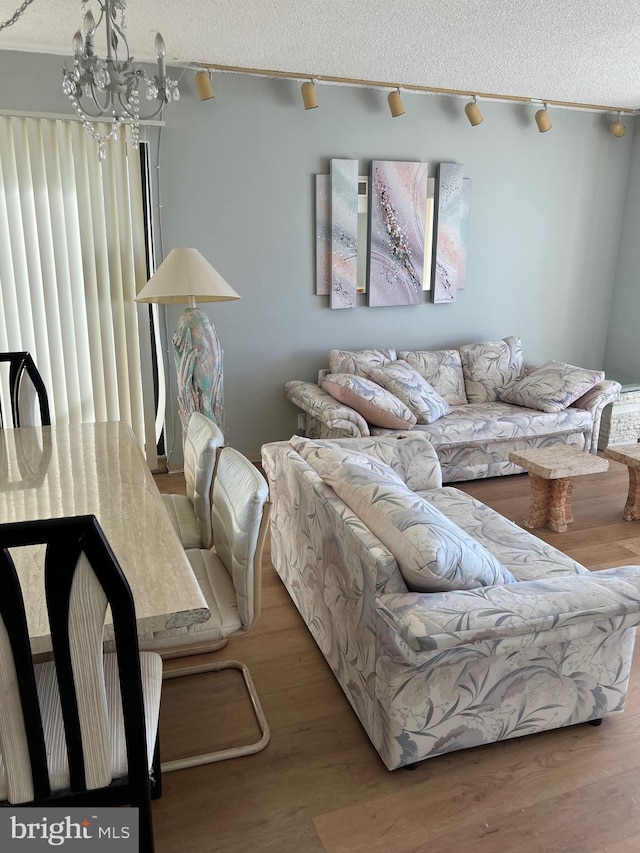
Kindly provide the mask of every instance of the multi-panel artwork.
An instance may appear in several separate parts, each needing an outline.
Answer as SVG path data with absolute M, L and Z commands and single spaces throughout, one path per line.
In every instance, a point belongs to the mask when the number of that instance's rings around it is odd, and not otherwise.
M 437 179 L 428 178 L 428 163 L 397 161 L 372 161 L 370 178 L 358 176 L 358 160 L 331 160 L 331 175 L 315 175 L 316 206 L 316 294 L 329 295 L 331 308 L 355 307 L 357 294 L 367 291 L 369 306 L 415 305 L 423 302 L 423 292 L 431 290 L 434 303 L 454 302 L 458 291 L 465 286 L 471 181 L 462 177 L 462 165 L 446 163 L 439 166 Z
M 463 289 L 465 284 L 470 194 L 471 182 L 464 183 L 462 165 L 453 163 L 440 163 L 438 171 L 436 198 L 437 215 L 436 230 L 436 241 L 433 298 L 434 303 L 444 303 L 456 301 L 458 290 Z
M 358 216 L 358 161 L 350 160 L 332 159 L 331 164 L 331 279 L 330 302 L 331 308 L 350 308 L 356 305 L 357 280 Z
M 416 162 L 374 161 L 371 165 L 370 192 L 371 197 L 368 305 L 375 306 L 414 305 L 423 302 L 426 216 L 428 192 L 428 164 Z

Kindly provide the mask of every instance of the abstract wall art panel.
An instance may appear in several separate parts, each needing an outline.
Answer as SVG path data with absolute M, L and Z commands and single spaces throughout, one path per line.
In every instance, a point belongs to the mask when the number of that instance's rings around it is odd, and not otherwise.
M 332 224 L 331 259 L 331 280 L 330 303 L 332 309 L 351 308 L 356 306 L 357 276 L 358 195 L 358 160 L 331 159 L 331 220 Z
M 330 175 L 315 175 L 315 184 L 316 228 L 316 295 L 329 295 L 331 290 L 331 214 Z
M 464 178 L 461 203 L 460 238 L 461 262 L 457 286 L 458 290 L 464 289 L 466 282 L 466 272 L 468 245 L 471 189 L 471 179 Z
M 428 292 L 431 288 L 431 275 L 433 244 L 433 237 L 435 213 L 434 199 L 435 193 L 435 178 L 429 177 L 427 183 L 427 196 L 425 226 L 425 244 L 424 257 L 423 280 L 423 290 Z
M 370 196 L 369 306 L 416 305 L 423 301 L 423 289 L 428 189 L 428 164 L 415 162 L 373 161 L 371 165 Z
M 462 234 L 463 192 L 463 164 L 441 163 L 439 167 L 436 191 L 436 206 L 437 210 L 435 262 L 433 291 L 433 303 L 452 302 L 456 300 L 461 271 L 463 277 L 466 263 L 466 244 L 463 251 L 461 244 Z

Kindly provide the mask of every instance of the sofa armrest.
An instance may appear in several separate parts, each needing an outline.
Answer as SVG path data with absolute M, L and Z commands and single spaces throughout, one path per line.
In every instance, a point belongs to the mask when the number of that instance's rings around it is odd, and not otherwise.
M 467 590 L 438 593 L 400 593 L 379 595 L 376 610 L 399 642 L 394 645 L 414 653 L 439 653 L 462 646 L 477 648 L 480 654 L 482 646 L 489 647 L 491 653 L 501 653 L 575 639 L 596 633 L 601 636 L 640 624 L 640 566 L 626 566 L 613 569 Z
M 602 413 L 605 406 L 618 400 L 620 395 L 621 387 L 620 383 L 610 380 L 603 380 L 596 385 L 585 394 L 573 403 L 572 407 L 578 408 L 591 412 L 593 419 L 593 427 L 591 437 L 591 446 L 585 449 L 594 454 L 597 452 L 599 435 Z
M 285 386 L 288 399 L 321 424 L 321 429 L 341 431 L 343 437 L 358 437 L 370 435 L 368 424 L 362 416 L 353 409 L 339 402 L 321 388 L 311 382 L 299 380 L 290 380 Z M 327 437 L 336 437 L 334 433 L 327 433 Z

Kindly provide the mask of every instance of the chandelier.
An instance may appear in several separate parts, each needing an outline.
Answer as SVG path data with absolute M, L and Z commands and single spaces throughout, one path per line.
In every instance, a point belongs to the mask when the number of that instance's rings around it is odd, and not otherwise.
M 90 0 L 81 0 L 83 12 L 83 26 L 73 36 L 73 70 L 63 70 L 63 89 L 86 130 L 97 141 L 100 161 L 106 158 L 106 142 L 117 138 L 118 131 L 123 123 L 131 124 L 133 147 L 138 148 L 140 120 L 154 119 L 171 99 L 178 100 L 180 96 L 177 82 L 166 75 L 164 41 L 160 33 L 156 33 L 155 46 L 157 61 L 157 74 L 150 78 L 141 67 L 134 65 L 125 34 L 125 12 L 128 0 L 94 0 L 99 10 L 97 22 L 92 12 Z M 106 40 L 106 55 L 103 59 L 96 52 L 96 33 L 103 23 Z M 106 117 L 114 123 L 109 133 L 100 134 L 93 121 Z M 145 83 L 149 110 L 141 114 L 139 89 L 141 82 Z

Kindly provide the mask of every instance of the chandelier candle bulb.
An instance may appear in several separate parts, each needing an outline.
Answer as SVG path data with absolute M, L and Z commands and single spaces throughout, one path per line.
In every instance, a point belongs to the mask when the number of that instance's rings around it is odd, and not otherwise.
M 158 64 L 158 75 L 161 79 L 166 76 L 165 55 L 166 54 L 165 45 L 163 38 L 159 32 L 157 32 L 155 38 L 155 47 Z

